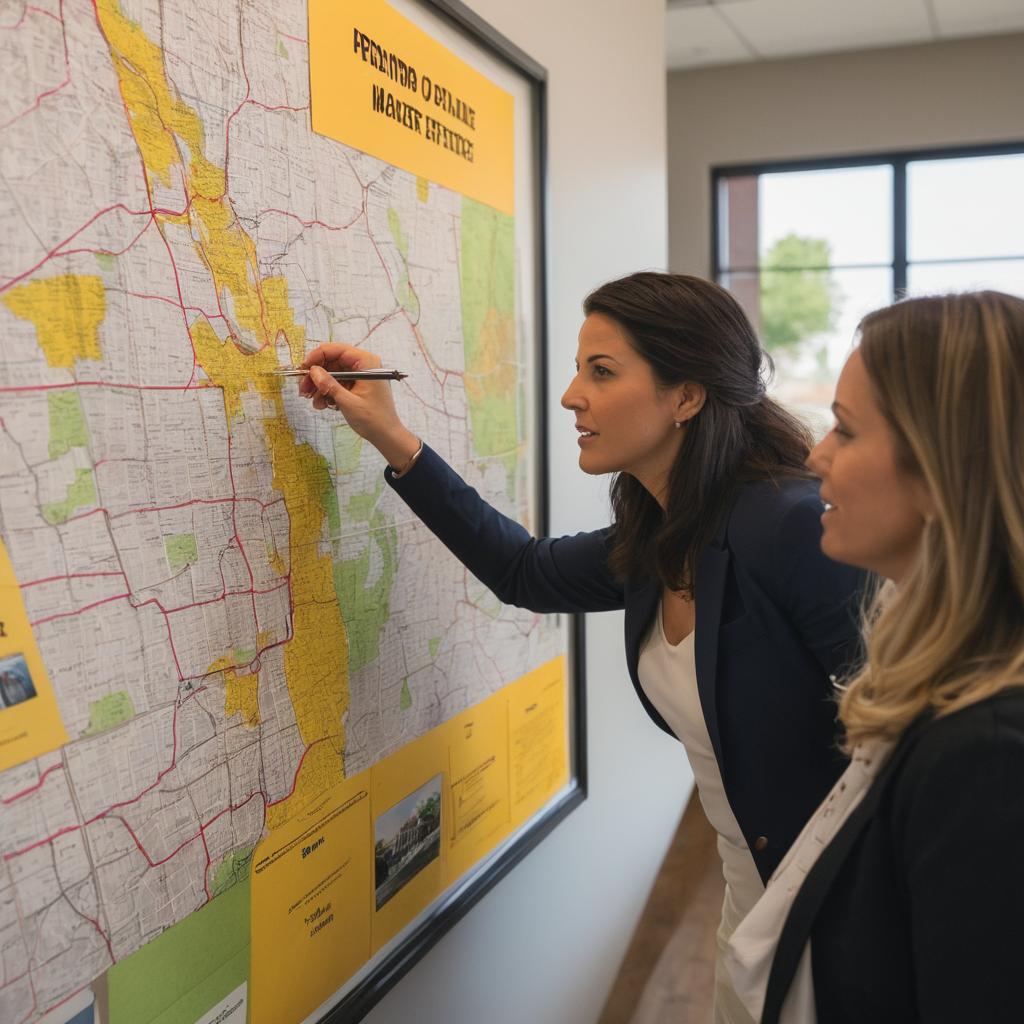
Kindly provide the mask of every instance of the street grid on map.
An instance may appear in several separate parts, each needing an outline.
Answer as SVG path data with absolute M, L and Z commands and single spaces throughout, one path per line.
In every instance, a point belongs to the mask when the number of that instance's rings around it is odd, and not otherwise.
M 504 607 L 457 564 L 382 482 L 382 460 L 335 415 L 313 413 L 294 388 L 264 374 L 327 339 L 363 344 L 411 376 L 396 390 L 406 421 L 502 511 L 529 517 L 530 459 L 519 396 L 529 375 L 515 313 L 512 219 L 310 132 L 305 10 L 302 3 L 40 0 L 32 5 L 0 4 L 0 202 L 7 231 L 0 257 L 0 527 L 71 743 L 0 774 L 0 1021 L 29 1022 L 72 997 L 109 968 L 243 879 L 256 841 L 308 805 L 335 778 L 360 771 L 558 653 L 562 633 L 555 621 Z

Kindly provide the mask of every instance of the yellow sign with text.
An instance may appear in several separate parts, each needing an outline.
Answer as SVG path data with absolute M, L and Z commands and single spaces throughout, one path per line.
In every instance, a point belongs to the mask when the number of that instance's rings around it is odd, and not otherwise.
M 311 116 L 313 130 L 513 216 L 514 212 L 514 99 L 382 0 L 343 4 L 333 0 L 308 0 Z
M 4 545 L 0 542 L 0 772 L 60 746 L 68 739 L 41 655 L 36 644 L 18 583 Z
M 370 907 L 373 872 L 370 802 L 365 775 L 338 784 L 317 807 L 269 834 L 255 849 L 251 887 L 252 953 L 250 987 L 252 1024 L 273 1024 L 307 1016 L 337 989 L 340 979 L 351 975 L 369 959 L 371 948 Z
M 250 1024 L 274 1024 L 311 1013 L 372 957 L 416 920 L 418 916 L 568 784 L 567 678 L 565 657 L 559 656 L 404 746 L 358 775 L 340 781 L 312 808 L 266 836 L 255 849 L 251 879 Z

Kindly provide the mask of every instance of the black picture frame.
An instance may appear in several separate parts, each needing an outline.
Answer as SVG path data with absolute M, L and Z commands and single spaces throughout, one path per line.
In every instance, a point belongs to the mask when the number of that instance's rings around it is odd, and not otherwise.
M 320 1018 L 320 1024 L 354 1024 L 364 1018 L 433 947 L 461 919 L 587 797 L 587 773 L 585 678 L 585 617 L 578 615 L 569 617 L 570 712 L 569 717 L 569 781 L 566 789 L 505 844 L 481 866 L 471 869 L 451 896 L 443 897 L 426 911 L 412 931 Z M 534 293 L 536 316 L 536 359 L 533 381 L 536 392 L 536 429 L 538 437 L 535 490 L 537 497 L 537 529 L 544 536 L 550 529 L 547 395 L 548 391 L 547 357 L 548 353 L 546 274 L 546 204 L 547 72 L 543 67 L 459 0 L 417 0 L 427 9 L 455 28 L 470 41 L 520 75 L 528 83 L 531 101 L 534 190 L 534 209 L 530 212 L 536 241 Z

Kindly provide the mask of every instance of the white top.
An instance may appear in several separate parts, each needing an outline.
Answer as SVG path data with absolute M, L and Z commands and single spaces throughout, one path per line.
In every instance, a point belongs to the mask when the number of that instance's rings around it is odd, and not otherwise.
M 851 763 L 806 825 L 774 873 L 761 899 L 733 933 L 723 958 L 736 993 L 755 1019 L 761 1019 L 769 975 L 780 935 L 795 897 L 812 866 L 859 804 L 894 748 L 891 740 L 879 739 L 865 742 L 853 751 Z M 809 940 L 781 1009 L 780 1024 L 817 1024 Z
M 638 667 L 638 677 L 645 694 L 684 746 L 693 772 L 701 804 L 709 821 L 718 834 L 717 846 L 723 865 L 723 873 L 737 913 L 741 918 L 750 910 L 764 892 L 764 887 L 725 793 L 721 775 L 702 710 L 697 688 L 694 632 L 673 647 L 664 634 L 662 606 L 659 602 L 654 622 L 642 647 Z

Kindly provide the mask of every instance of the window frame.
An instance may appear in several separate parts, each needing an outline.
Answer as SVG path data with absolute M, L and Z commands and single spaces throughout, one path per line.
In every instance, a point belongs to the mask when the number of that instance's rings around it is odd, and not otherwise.
M 893 302 L 906 295 L 909 262 L 907 256 L 907 164 L 916 162 L 1012 155 L 1024 155 L 1024 140 L 1016 142 L 893 151 L 826 157 L 795 159 L 713 166 L 711 170 L 711 257 L 712 279 L 720 284 L 723 274 L 742 272 L 760 273 L 762 269 L 760 262 L 751 267 L 726 267 L 721 262 L 722 219 L 721 184 L 727 178 L 759 176 L 770 173 L 821 171 L 855 167 L 887 165 L 892 168 L 892 263 L 877 265 L 892 267 Z M 956 262 L 992 262 L 1024 259 L 1023 251 L 1017 255 L 996 257 L 976 257 L 959 260 L 917 260 L 917 264 Z

